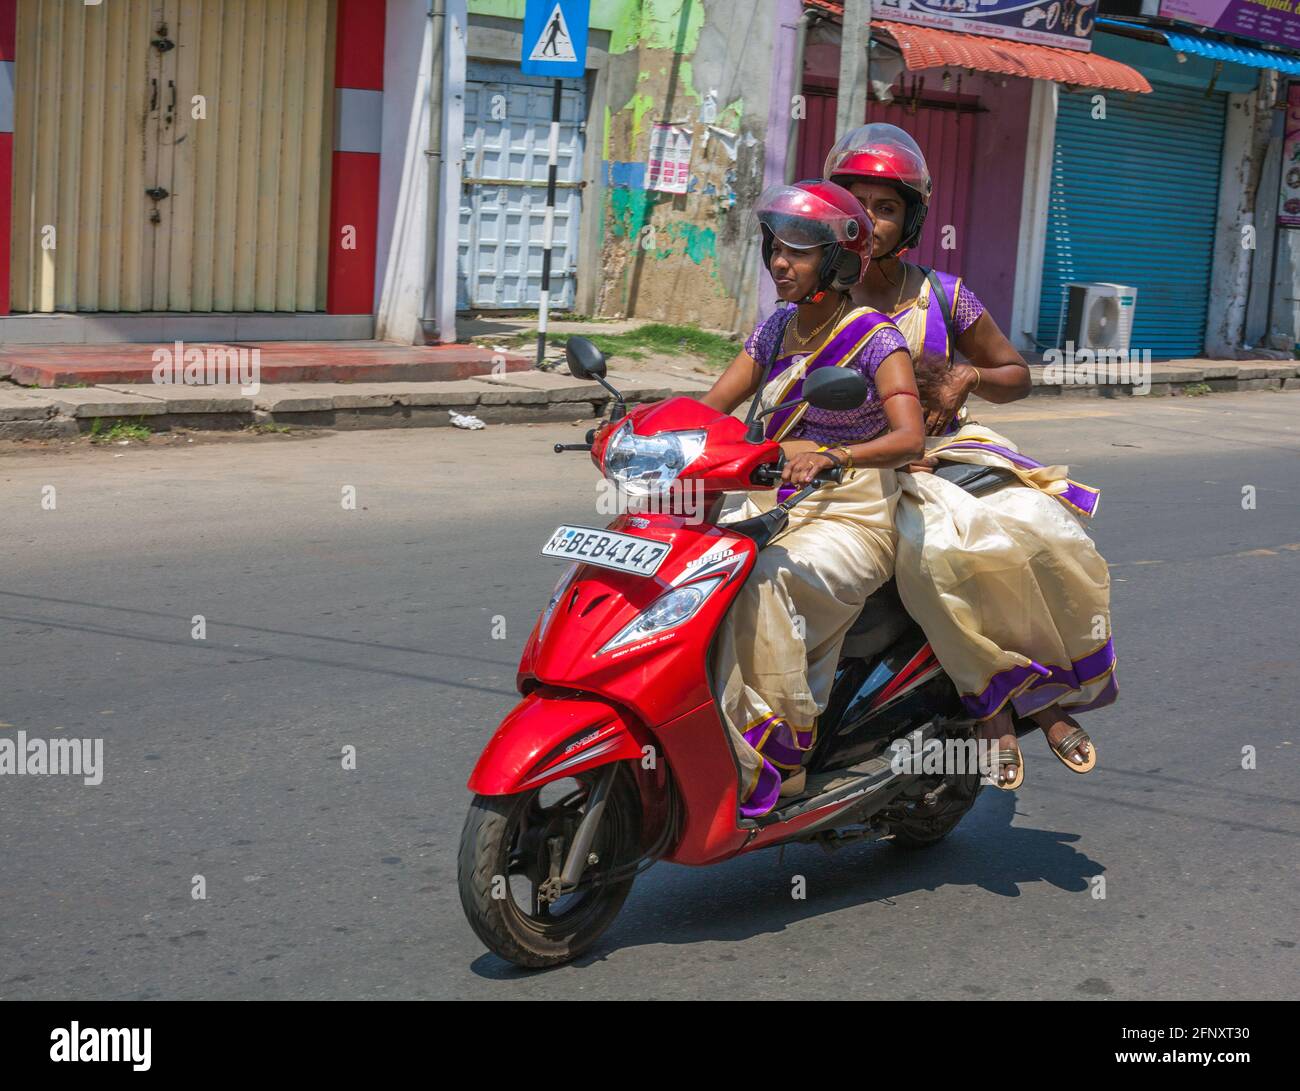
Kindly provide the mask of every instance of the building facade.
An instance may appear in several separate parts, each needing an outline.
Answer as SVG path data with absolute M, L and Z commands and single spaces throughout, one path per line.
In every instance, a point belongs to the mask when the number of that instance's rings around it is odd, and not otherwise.
M 193 338 L 455 340 L 458 314 L 534 312 L 540 295 L 553 81 L 520 73 L 526 0 L 103 0 L 102 4 L 0 0 L 0 241 L 0 341 Z M 1136 288 L 1131 346 L 1160 358 L 1292 350 L 1300 333 L 1300 214 L 1300 136 L 1300 31 L 1279 21 L 1217 26 L 1198 0 L 1052 0 L 1033 7 L 993 0 L 964 13 L 946 0 L 875 0 L 868 55 L 866 119 L 889 121 L 911 131 L 928 155 L 936 183 L 926 234 L 911 259 L 963 274 L 1020 349 L 1038 353 L 1060 343 L 1068 284 L 1108 282 Z M 773 301 L 749 213 L 765 185 L 816 175 L 835 136 L 845 5 L 828 0 L 592 0 L 585 76 L 561 81 L 551 305 L 580 314 L 640 317 L 744 333 Z

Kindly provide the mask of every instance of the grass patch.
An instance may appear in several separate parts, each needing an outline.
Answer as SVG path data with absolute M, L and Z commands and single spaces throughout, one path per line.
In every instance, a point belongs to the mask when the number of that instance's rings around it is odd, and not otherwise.
M 1184 396 L 1195 397 L 1207 396 L 1212 393 L 1212 388 L 1207 384 L 1203 382 L 1198 382 L 1185 385 L 1182 391 Z
M 117 419 L 106 429 L 101 418 L 93 418 L 89 438 L 92 443 L 108 443 L 133 440 L 146 441 L 153 435 L 142 417 L 133 422 Z
M 686 356 L 698 359 L 713 369 L 722 370 L 740 351 L 740 344 L 724 335 L 701 330 L 690 326 L 652 323 L 627 332 L 615 334 L 586 333 L 579 335 L 587 338 L 611 361 L 621 358 L 632 359 L 644 359 L 648 354 Z M 562 347 L 567 343 L 568 335 L 556 335 L 548 338 L 548 345 Z M 535 344 L 535 333 L 524 340 Z
M 271 422 L 254 422 L 244 426 L 244 431 L 254 434 L 280 434 L 289 433 L 291 430 L 290 426 Z

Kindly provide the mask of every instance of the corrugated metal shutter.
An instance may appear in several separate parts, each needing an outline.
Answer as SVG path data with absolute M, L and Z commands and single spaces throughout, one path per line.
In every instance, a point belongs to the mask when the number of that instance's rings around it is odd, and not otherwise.
M 94 5 L 53 0 L 19 0 L 15 101 L 14 215 L 11 235 L 13 308 L 20 311 L 313 311 L 324 310 L 327 262 L 323 241 L 329 203 L 334 0 L 132 0 Z M 161 52 L 149 45 L 164 25 L 174 47 Z M 204 95 L 205 117 L 193 118 L 195 95 Z M 152 186 L 169 192 L 155 204 L 144 192 Z M 54 228 L 55 249 L 47 248 L 48 226 Z
M 507 65 L 473 62 L 468 65 L 465 97 L 464 172 L 460 213 L 457 308 L 532 309 L 539 306 L 552 96 L 552 79 L 521 74 Z M 565 310 L 574 306 L 581 206 L 586 93 L 582 81 L 564 80 L 562 84 L 550 296 L 552 309 Z
M 1106 93 L 1106 118 L 1092 119 L 1093 93 L 1060 94 L 1037 336 L 1044 346 L 1056 345 L 1063 284 L 1074 281 L 1109 281 L 1138 287 L 1132 348 L 1150 350 L 1154 357 L 1197 356 L 1203 351 L 1227 96 L 1171 86 L 1153 80 L 1153 94 L 1132 96 Z

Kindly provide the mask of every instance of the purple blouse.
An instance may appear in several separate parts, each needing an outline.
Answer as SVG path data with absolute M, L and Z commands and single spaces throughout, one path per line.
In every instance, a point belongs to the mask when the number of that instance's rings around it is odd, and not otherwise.
M 864 442 L 887 430 L 888 422 L 874 380 L 876 372 L 883 361 L 895 351 L 907 351 L 907 344 L 901 332 L 889 321 L 879 326 L 867 344 L 847 366 L 863 375 L 867 382 L 867 398 L 859 408 L 846 411 L 831 411 L 809 406 L 802 418 L 784 438 L 809 440 L 829 446 Z M 793 304 L 777 310 L 755 329 L 745 343 L 746 352 L 765 369 L 775 360 L 799 353 L 779 355 L 786 327 L 798 310 Z
M 984 312 L 985 307 L 975 294 L 969 289 L 963 281 L 958 289 L 957 296 L 953 309 L 953 324 L 958 335 L 965 333 Z

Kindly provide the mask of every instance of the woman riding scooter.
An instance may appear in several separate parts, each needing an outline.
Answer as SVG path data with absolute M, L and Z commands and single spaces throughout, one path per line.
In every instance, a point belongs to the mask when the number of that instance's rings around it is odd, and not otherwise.
M 1071 714 L 1106 706 L 1116 698 L 1115 657 L 1110 630 L 1108 569 L 1078 518 L 1095 513 L 1098 492 L 1068 479 L 1064 467 L 1046 467 L 1021 454 L 1010 440 L 965 419 L 964 403 L 971 393 L 996 403 L 1014 401 L 1030 393 L 1029 368 L 961 278 L 905 263 L 900 255 L 917 243 L 928 208 L 932 182 L 921 150 L 904 130 L 876 122 L 848 133 L 832 148 L 825 173 L 859 198 L 874 227 L 871 272 L 853 289 L 854 302 L 886 311 L 907 339 L 925 401 L 928 454 L 901 477 L 897 582 L 904 605 L 919 624 L 985 738 L 999 740 L 999 788 L 1018 788 L 1024 774 L 1010 710 L 1032 719 L 1043 729 L 1053 753 L 1074 772 L 1087 773 L 1096 763 L 1096 749 Z M 999 467 L 1015 475 L 1015 481 L 975 498 L 932 472 L 941 460 Z M 954 363 L 957 349 L 970 363 Z
M 787 530 L 759 555 L 755 570 L 720 629 L 712 678 L 741 768 L 741 813 L 750 818 L 770 812 L 780 796 L 796 795 L 804 785 L 801 757 L 814 745 L 816 719 L 827 703 L 843 638 L 868 596 L 892 575 L 895 547 L 894 512 L 900 484 L 895 470 L 924 455 L 924 423 L 905 339 L 887 317 L 867 307 L 853 307 L 849 293 L 864 277 L 871 254 L 871 222 L 855 198 L 841 187 L 820 180 L 768 188 L 755 207 L 765 263 L 785 304 L 760 326 L 702 401 L 728 414 L 762 387 L 763 411 L 796 399 L 804 376 L 817 367 L 849 367 L 866 377 L 869 395 L 860 408 L 848 411 L 821 410 L 802 404 L 771 415 L 766 436 L 780 441 L 787 459 L 782 478 L 791 486 L 801 486 L 829 467 L 844 466 L 843 478 L 792 510 Z M 778 499 L 769 492 L 755 494 L 730 516 L 744 519 L 767 509 Z

